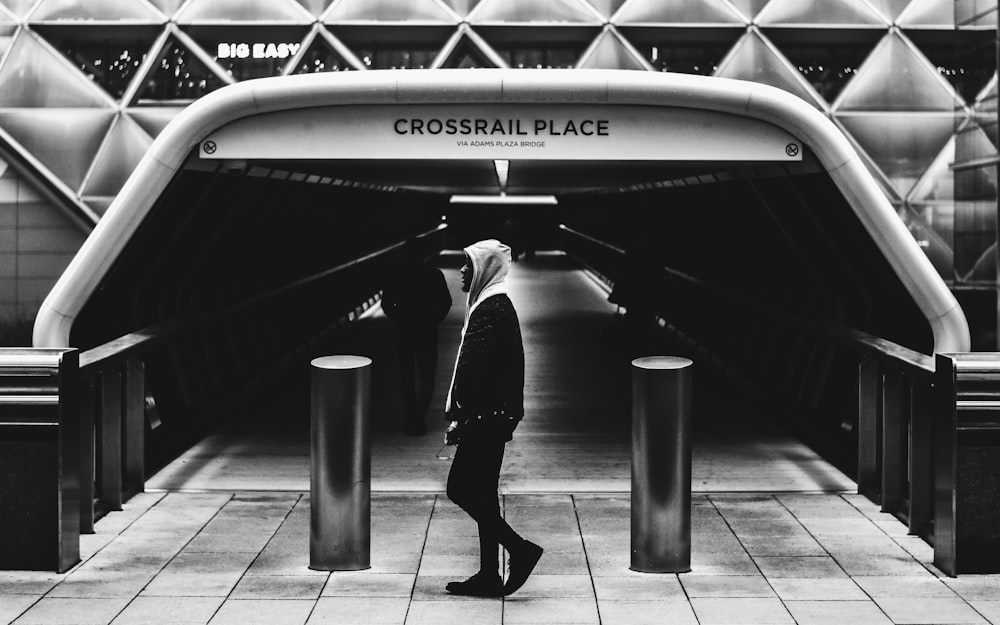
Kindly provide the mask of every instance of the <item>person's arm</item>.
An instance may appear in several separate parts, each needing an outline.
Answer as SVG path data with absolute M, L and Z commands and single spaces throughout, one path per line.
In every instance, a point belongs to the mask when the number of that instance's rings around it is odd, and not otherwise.
M 470 318 L 459 356 L 452 393 L 452 414 L 462 420 L 477 409 L 477 402 L 483 395 L 484 385 L 490 382 L 485 379 L 491 350 L 495 342 L 498 317 L 498 312 L 491 302 L 485 302 L 474 311 Z

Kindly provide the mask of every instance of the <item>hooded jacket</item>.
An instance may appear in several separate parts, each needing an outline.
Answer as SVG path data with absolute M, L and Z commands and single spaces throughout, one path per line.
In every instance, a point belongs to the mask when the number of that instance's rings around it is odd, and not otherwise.
M 509 441 L 514 427 L 523 415 L 524 352 L 517 314 L 506 292 L 505 280 L 511 263 L 510 247 L 490 238 L 464 248 L 473 268 L 468 300 L 468 312 L 446 407 L 446 419 L 458 421 L 482 421 L 483 430 L 495 431 Z

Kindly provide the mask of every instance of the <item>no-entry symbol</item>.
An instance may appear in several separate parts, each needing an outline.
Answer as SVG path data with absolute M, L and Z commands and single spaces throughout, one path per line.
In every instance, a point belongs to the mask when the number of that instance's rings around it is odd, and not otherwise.
M 207 154 L 214 154 L 217 149 L 217 144 L 213 141 L 206 141 L 203 145 L 203 151 Z
M 786 145 L 785 151 L 788 156 L 793 157 L 798 155 L 800 150 L 798 144 L 794 143 L 790 143 Z

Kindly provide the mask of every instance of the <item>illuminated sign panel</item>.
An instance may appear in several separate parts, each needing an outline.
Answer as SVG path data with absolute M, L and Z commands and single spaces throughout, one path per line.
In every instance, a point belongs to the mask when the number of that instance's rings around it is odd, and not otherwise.
M 260 59 L 284 59 L 295 55 L 301 47 L 301 43 L 219 43 L 217 47 L 217 59 L 245 59 L 249 58 Z
M 664 107 L 530 104 L 448 105 L 410 105 L 330 106 L 326 107 L 275 113 L 234 122 L 213 133 L 201 144 L 200 157 L 215 159 L 506 159 L 718 161 L 797 161 L 802 159 L 800 142 L 788 133 L 765 122 L 722 113 L 690 109 L 669 109 Z

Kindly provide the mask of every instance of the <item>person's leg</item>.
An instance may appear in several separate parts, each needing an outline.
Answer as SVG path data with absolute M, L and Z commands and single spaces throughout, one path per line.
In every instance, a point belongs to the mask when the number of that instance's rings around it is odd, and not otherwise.
M 498 568 L 498 543 L 503 545 L 511 557 L 511 569 L 507 584 L 503 589 L 504 594 L 509 594 L 520 588 L 530 574 L 542 553 L 542 548 L 520 537 L 500 514 L 497 493 L 499 477 L 505 446 L 503 440 L 471 439 L 458 447 L 448 482 L 448 497 L 465 510 L 479 525 L 481 557 L 481 571 L 477 575 L 489 575 Z
M 502 580 L 499 574 L 499 548 L 495 524 L 482 524 L 481 519 L 499 515 L 499 507 L 496 492 L 497 479 L 491 478 L 490 463 L 484 462 L 482 446 L 473 441 L 467 440 L 460 443 L 453 460 L 447 483 L 447 496 L 477 522 L 480 542 L 480 570 L 465 582 L 450 582 L 445 588 L 453 594 L 484 596 L 499 596 L 502 592 Z

